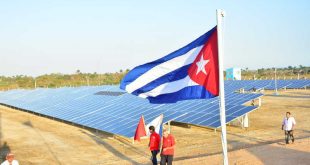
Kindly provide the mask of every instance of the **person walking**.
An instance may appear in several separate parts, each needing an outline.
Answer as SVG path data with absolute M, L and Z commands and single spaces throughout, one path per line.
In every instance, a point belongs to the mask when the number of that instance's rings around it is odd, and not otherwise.
M 154 126 L 150 126 L 149 129 L 151 136 L 150 134 L 149 148 L 151 152 L 152 155 L 151 158 L 153 165 L 157 165 L 157 155 L 159 152 L 160 139 L 160 135 L 159 134 L 155 132 L 155 128 Z
M 295 124 L 296 126 L 296 122 L 294 118 L 295 117 L 292 117 L 290 112 L 286 112 L 286 116 L 283 120 L 282 125 L 282 130 L 284 130 L 285 136 L 285 140 L 286 144 L 289 144 L 290 138 L 292 141 L 293 144 L 294 142 L 294 137 L 293 132 Z
M 172 165 L 173 157 L 174 156 L 175 142 L 174 136 L 169 133 L 165 128 L 163 131 L 163 141 L 161 155 L 161 160 L 160 165 Z

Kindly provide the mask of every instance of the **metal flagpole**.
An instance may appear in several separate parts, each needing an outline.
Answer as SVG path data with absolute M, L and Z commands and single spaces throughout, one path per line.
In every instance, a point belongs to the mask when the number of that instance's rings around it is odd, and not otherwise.
M 220 9 L 218 9 L 216 10 L 217 16 L 217 26 L 218 46 L 218 53 L 219 71 L 219 75 L 220 91 L 219 95 L 220 99 L 220 117 L 221 121 L 222 137 L 222 141 L 223 159 L 223 163 L 224 165 L 228 165 L 227 145 L 226 132 L 226 124 L 225 105 L 225 100 L 224 83 L 223 64 L 223 58 L 222 39 L 222 19 L 224 16 L 224 10 Z

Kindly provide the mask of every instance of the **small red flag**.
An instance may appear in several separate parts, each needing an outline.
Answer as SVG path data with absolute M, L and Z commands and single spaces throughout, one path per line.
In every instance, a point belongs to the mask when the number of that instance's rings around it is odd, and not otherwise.
M 137 127 L 134 138 L 134 140 L 136 140 L 140 141 L 140 137 L 146 136 L 146 132 L 145 128 L 144 119 L 142 115 L 141 117 Z

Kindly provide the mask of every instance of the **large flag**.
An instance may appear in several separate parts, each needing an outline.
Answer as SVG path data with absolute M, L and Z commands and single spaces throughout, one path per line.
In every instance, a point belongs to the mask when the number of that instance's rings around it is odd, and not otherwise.
M 140 137 L 146 136 L 147 135 L 145 129 L 145 125 L 143 116 L 142 115 L 137 126 L 134 138 L 134 140 L 136 140 L 140 141 Z
M 160 115 L 153 120 L 148 124 L 147 124 L 146 128 L 147 130 L 150 126 L 154 126 L 155 128 L 155 132 L 156 132 L 161 135 L 161 130 L 163 118 L 163 114 Z M 150 133 L 148 130 L 147 133 L 148 137 L 150 134 Z
M 152 103 L 172 103 L 180 100 L 195 99 L 200 99 L 211 98 L 219 95 L 219 75 L 218 56 L 217 33 L 216 27 L 215 27 L 209 31 L 184 47 L 159 59 L 136 67 L 129 72 L 123 79 L 119 88 L 126 90 L 128 92 L 141 97 L 146 98 Z

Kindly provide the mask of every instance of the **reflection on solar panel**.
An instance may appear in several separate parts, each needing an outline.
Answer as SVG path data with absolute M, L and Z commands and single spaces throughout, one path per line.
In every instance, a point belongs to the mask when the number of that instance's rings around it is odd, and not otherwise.
M 122 92 L 108 91 L 101 91 L 94 94 L 99 95 L 114 96 L 119 96 L 126 93 L 127 92 Z
M 44 115 L 56 118 L 103 131 L 112 133 L 128 137 L 133 137 L 135 128 L 141 115 L 144 115 L 146 124 L 161 114 L 164 114 L 164 122 L 174 121 L 193 124 L 215 128 L 220 127 L 220 123 L 218 98 L 214 98 L 205 100 L 188 100 L 170 104 L 150 104 L 147 100 L 125 93 L 116 86 L 100 86 L 98 87 L 59 88 L 57 89 L 42 89 L 42 88 L 31 90 L 12 90 L 4 92 L 0 92 L 0 103 L 12 106 Z M 243 94 L 230 92 L 226 94 L 226 120 L 229 122 L 257 108 L 256 106 L 243 106 L 244 103 L 262 96 L 262 94 Z

